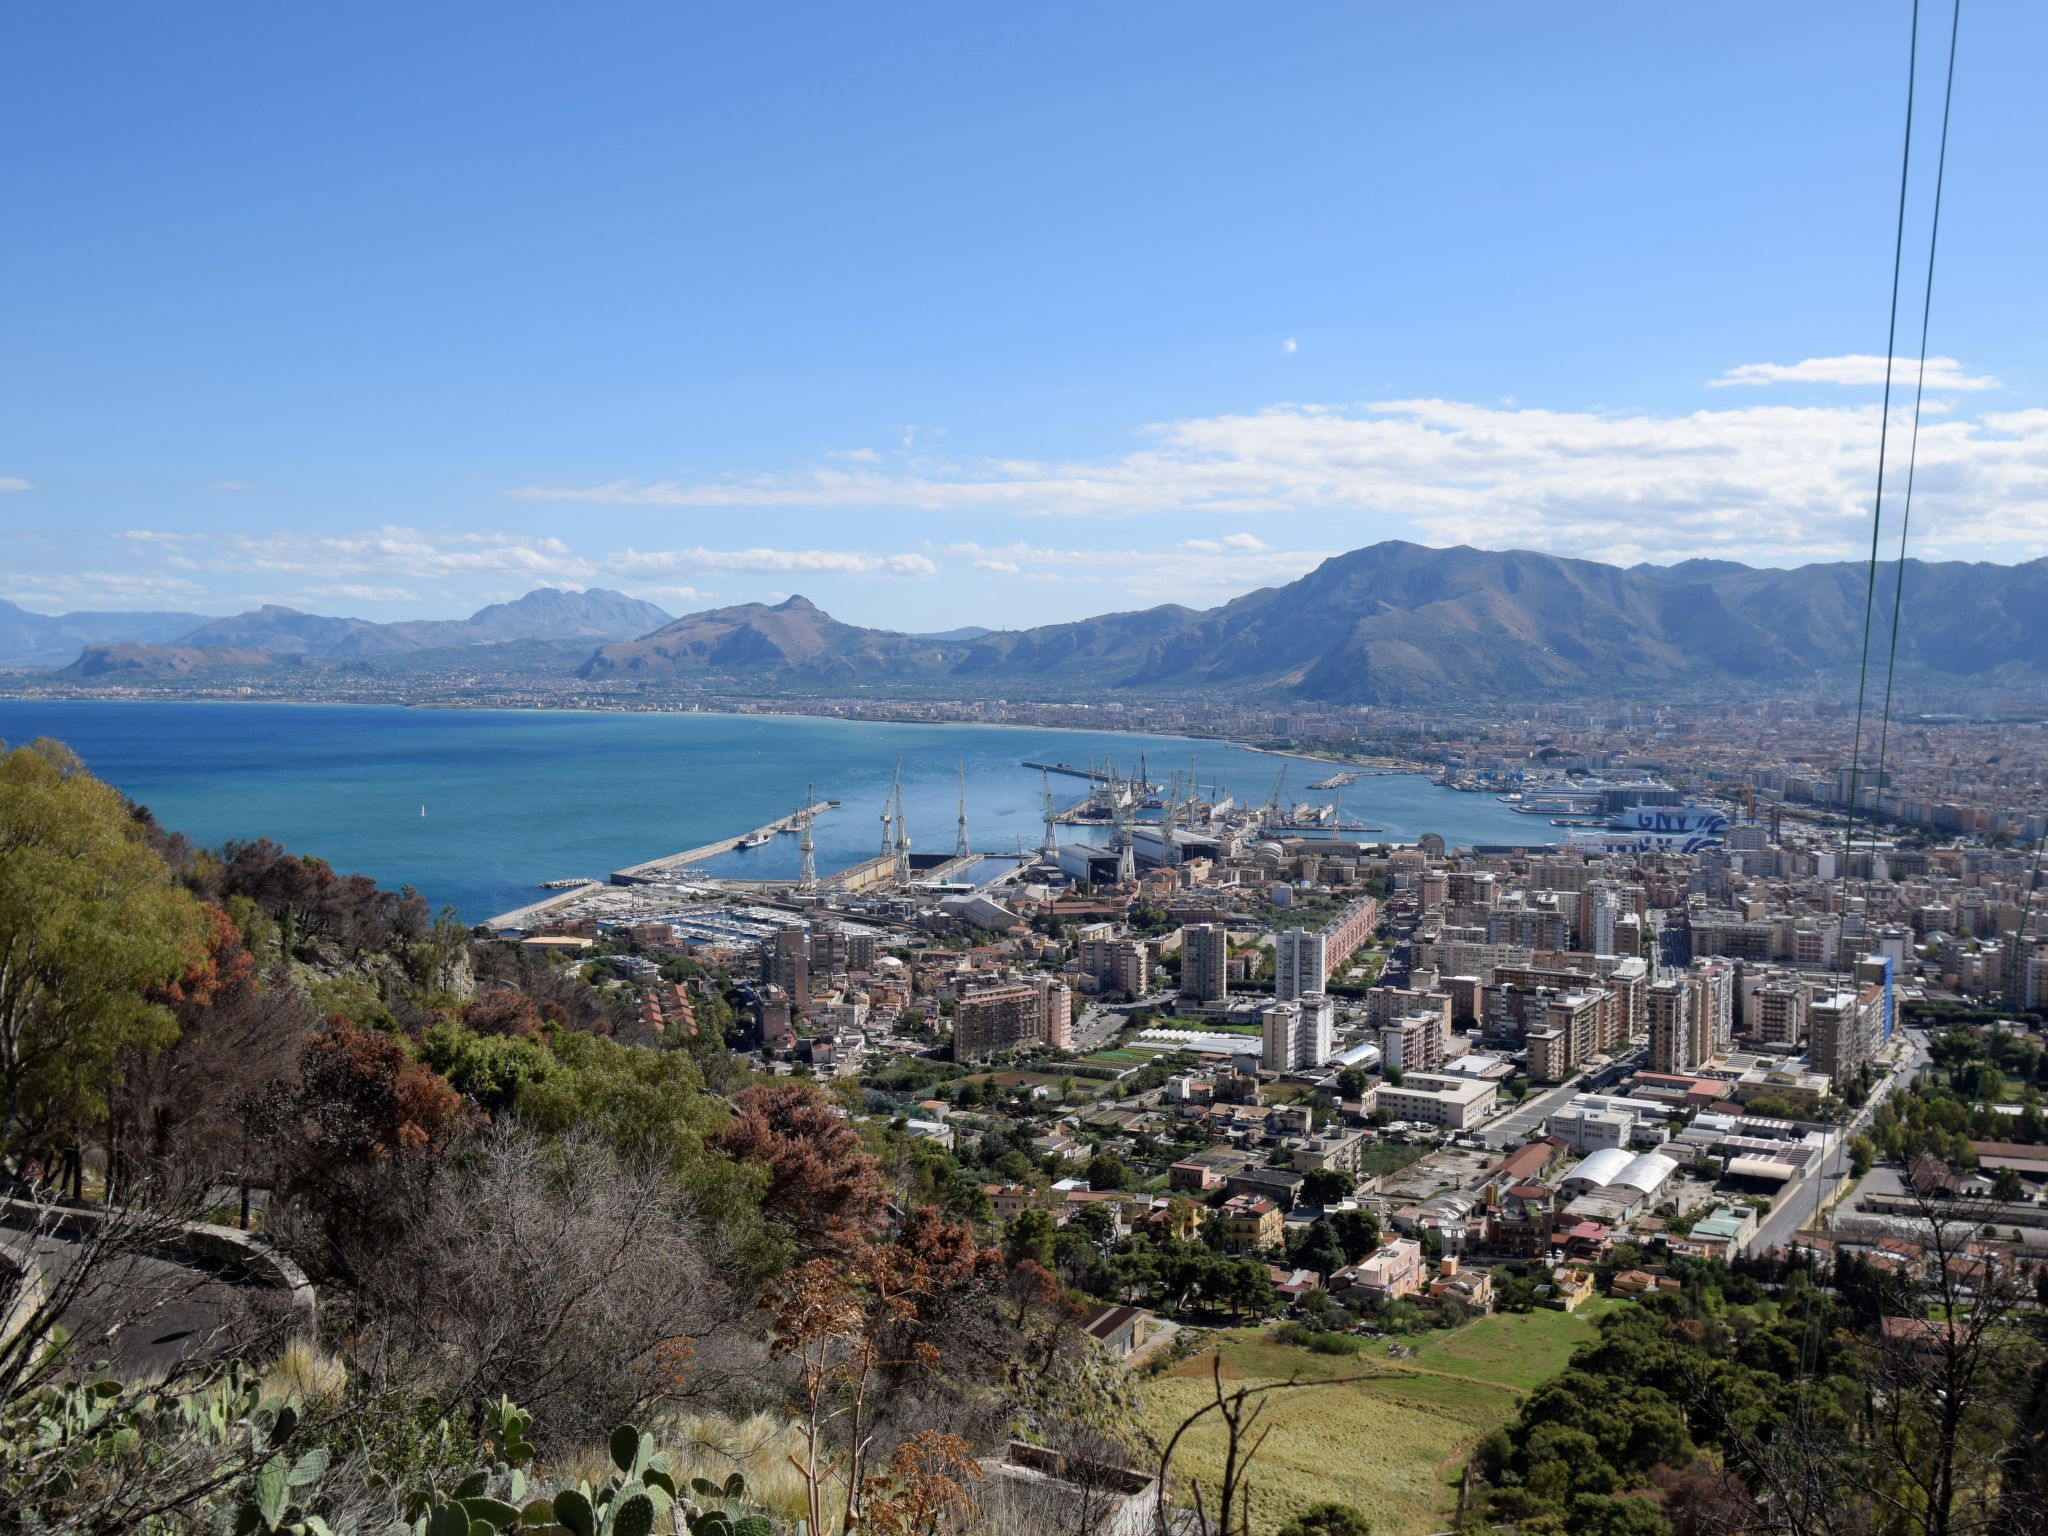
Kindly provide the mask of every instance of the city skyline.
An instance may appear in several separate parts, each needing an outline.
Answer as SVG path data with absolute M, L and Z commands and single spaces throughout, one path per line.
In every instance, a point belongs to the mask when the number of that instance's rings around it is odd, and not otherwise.
M 883 23 L 813 12 L 796 25 L 617 8 L 571 23 L 528 8 L 374 25 L 249 10 L 170 20 L 135 7 L 116 30 L 23 10 L 7 22 L 16 55 L 50 60 L 0 111 L 32 146 L 0 179 L 38 238 L 0 252 L 0 279 L 22 294 L 0 390 L 0 595 L 37 611 L 150 607 L 226 614 L 268 602 L 377 620 L 456 616 L 539 585 L 615 587 L 680 612 L 801 592 L 848 622 L 912 630 L 1028 625 L 1171 601 L 1205 607 L 1382 538 L 1537 550 L 1622 564 L 1709 555 L 1780 567 L 1867 551 L 1902 94 L 1904 18 L 1844 6 L 1700 19 L 1589 11 L 1562 23 L 1496 11 L 1476 38 L 1445 17 L 1302 16 L 1244 35 L 1221 9 L 1136 10 L 1066 30 L 908 10 Z M 2048 384 L 2032 360 L 2045 315 L 2024 269 L 2045 215 L 2011 187 L 2047 114 L 2017 73 L 2048 23 L 2018 10 L 1975 17 L 1961 72 L 1913 516 L 1916 556 L 2011 561 L 2048 554 Z M 62 114 L 50 94 L 91 65 L 94 112 Z M 1915 171 L 1907 217 L 1924 216 L 1932 176 Z

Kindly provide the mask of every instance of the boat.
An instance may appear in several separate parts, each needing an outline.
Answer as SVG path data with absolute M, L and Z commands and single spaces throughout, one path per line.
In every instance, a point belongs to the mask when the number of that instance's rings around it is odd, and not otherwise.
M 422 818 L 426 817 L 428 811 L 423 803 L 420 809 L 420 814 Z
M 764 846 L 770 842 L 772 835 L 767 832 L 756 831 L 740 838 L 737 843 L 737 848 L 743 850 Z
M 1569 846 L 1595 848 L 1614 853 L 1697 852 L 1723 844 L 1729 823 L 1727 813 L 1715 807 L 1690 803 L 1677 806 L 1636 806 L 1614 813 L 1600 829 L 1572 834 Z

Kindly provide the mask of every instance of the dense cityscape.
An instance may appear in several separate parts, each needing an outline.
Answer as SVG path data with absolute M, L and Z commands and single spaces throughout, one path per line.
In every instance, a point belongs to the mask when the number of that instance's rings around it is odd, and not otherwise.
M 1822 0 L 1799 7 L 966 7 L 474 6 L 0 5 L 7 58 L 0 430 L 0 1536 L 2048 1536 L 2048 409 L 2043 8 Z

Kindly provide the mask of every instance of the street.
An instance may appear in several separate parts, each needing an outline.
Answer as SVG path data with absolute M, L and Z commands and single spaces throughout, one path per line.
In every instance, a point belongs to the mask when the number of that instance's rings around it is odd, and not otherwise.
M 1874 1084 L 1867 1101 L 1832 1135 L 1828 1149 L 1815 1172 L 1789 1186 L 1759 1227 L 1749 1251 L 1760 1253 L 1787 1245 L 1796 1232 L 1813 1224 L 1816 1209 L 1825 1210 L 1832 1204 L 1848 1174 L 1846 1151 L 1848 1141 L 1868 1127 L 1880 1104 L 1901 1084 L 1910 1082 L 1928 1059 L 1925 1034 L 1902 1024 L 1898 1028 L 1906 1049 L 1897 1064 Z

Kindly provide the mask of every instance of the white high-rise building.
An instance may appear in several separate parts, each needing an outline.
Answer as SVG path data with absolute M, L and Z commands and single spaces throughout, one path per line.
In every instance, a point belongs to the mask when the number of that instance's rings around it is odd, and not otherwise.
M 1268 1070 L 1278 1072 L 1305 1070 L 1319 1065 L 1331 1056 L 1335 1007 L 1329 998 L 1316 993 L 1299 998 L 1275 1002 L 1262 1011 L 1262 1065 Z
M 1327 980 L 1326 948 L 1323 934 L 1294 926 L 1280 932 L 1276 937 L 1275 998 L 1283 1002 L 1311 994 L 1323 994 Z

